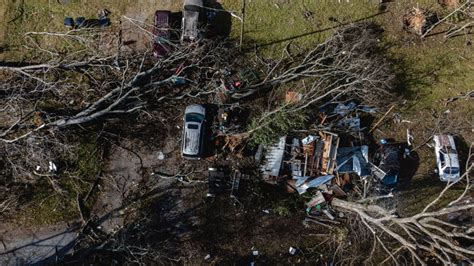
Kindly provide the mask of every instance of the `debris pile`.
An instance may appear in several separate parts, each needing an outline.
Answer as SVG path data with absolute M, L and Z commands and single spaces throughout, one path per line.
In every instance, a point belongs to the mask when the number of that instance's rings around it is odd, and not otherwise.
M 404 156 L 409 155 L 408 144 L 382 139 L 377 144 L 370 140 L 371 126 L 366 121 L 377 110 L 354 102 L 346 103 L 330 103 L 320 108 L 319 119 L 316 123 L 320 127 L 329 130 L 315 130 L 310 133 L 300 134 L 296 133 L 291 136 L 282 136 L 272 145 L 260 145 L 255 158 L 261 163 L 263 181 L 272 184 L 285 184 L 289 193 L 305 194 L 311 198 L 306 205 L 307 218 L 304 223 L 325 223 L 336 224 L 338 218 L 345 216 L 331 207 L 331 201 L 334 197 L 349 200 L 360 200 L 370 196 L 383 196 L 391 194 L 398 182 L 401 161 Z M 294 93 L 286 94 L 286 102 L 295 100 Z

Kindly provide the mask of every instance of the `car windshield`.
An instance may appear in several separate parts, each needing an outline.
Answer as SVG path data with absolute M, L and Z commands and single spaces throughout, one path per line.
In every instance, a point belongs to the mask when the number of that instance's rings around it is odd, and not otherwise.
M 185 11 L 199 12 L 201 8 L 201 7 L 194 5 L 185 5 L 184 8 Z
M 447 174 L 452 174 L 452 175 L 460 173 L 459 172 L 459 168 L 455 167 L 448 167 L 443 171 Z
M 190 114 L 186 114 L 185 119 L 186 122 L 196 122 L 200 123 L 204 120 L 204 116 L 202 114 L 194 113 L 188 113 Z
M 188 127 L 188 129 L 199 129 L 199 126 L 195 124 L 189 124 Z

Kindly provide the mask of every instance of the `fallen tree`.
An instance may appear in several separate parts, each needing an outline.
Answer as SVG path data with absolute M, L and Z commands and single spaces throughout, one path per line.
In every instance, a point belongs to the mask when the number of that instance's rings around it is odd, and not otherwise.
M 221 67 L 230 64 L 233 48 L 230 43 L 207 41 L 197 46 L 193 44 L 177 46 L 166 58 L 157 61 L 148 54 L 111 54 L 104 55 L 99 52 L 83 58 L 66 57 L 35 65 L 17 66 L 0 66 L 0 73 L 4 78 L 0 83 L 0 94 L 4 96 L 0 100 L 2 122 L 0 124 L 0 144 L 2 151 L 0 155 L 10 168 L 13 177 L 32 181 L 39 175 L 35 168 L 47 169 L 47 163 L 64 158 L 74 145 L 66 140 L 66 135 L 70 135 L 77 127 L 105 123 L 121 115 L 142 114 L 149 116 L 152 111 L 159 108 L 160 104 L 192 98 L 206 97 L 215 93 L 217 89 L 212 82 L 220 77 L 219 71 Z
M 305 123 L 298 117 L 305 116 L 304 112 L 310 112 L 327 103 L 349 100 L 356 101 L 364 105 L 385 108 L 396 99 L 393 90 L 395 76 L 392 72 L 390 63 L 382 53 L 379 44 L 381 36 L 381 29 L 372 24 L 352 24 L 337 31 L 330 37 L 310 50 L 294 56 L 289 55 L 271 66 L 271 70 L 263 81 L 257 84 L 253 84 L 233 95 L 234 98 L 243 99 L 263 90 L 272 89 L 284 84 L 288 87 L 294 87 L 290 91 L 299 95 L 298 100 L 294 101 L 288 101 L 279 105 L 269 104 L 270 108 L 262 113 L 260 117 L 254 119 L 253 123 L 245 134 L 246 136 L 255 135 L 259 143 L 272 141 L 280 135 L 284 135 L 291 130 L 299 129 Z
M 412 264 L 426 265 L 426 258 L 433 258 L 440 264 L 454 264 L 461 261 L 472 263 L 474 251 L 471 247 L 462 244 L 460 240 L 469 241 L 474 240 L 474 232 L 470 223 L 461 224 L 451 221 L 446 217 L 461 212 L 466 212 L 471 215 L 474 208 L 474 204 L 470 195 L 472 191 L 472 183 L 470 177 L 474 169 L 473 153 L 471 145 L 471 152 L 467 162 L 466 169 L 459 182 L 465 183 L 465 188 L 447 203 L 442 203 L 449 199 L 447 195 L 456 183 L 448 183 L 444 189 L 418 213 L 403 218 L 393 210 L 387 208 L 376 201 L 382 198 L 365 199 L 357 202 L 351 202 L 335 198 L 331 200 L 331 205 L 338 210 L 355 213 L 370 232 L 374 240 L 372 250 L 378 245 L 387 253 L 387 260 L 391 260 L 396 264 L 400 263 L 398 257 L 407 251 L 412 260 Z

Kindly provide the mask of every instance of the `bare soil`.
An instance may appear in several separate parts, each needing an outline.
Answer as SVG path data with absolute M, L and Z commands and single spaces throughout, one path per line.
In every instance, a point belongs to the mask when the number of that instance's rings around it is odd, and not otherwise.
M 68 253 L 71 249 L 77 237 L 78 233 L 76 232 L 77 226 L 66 223 L 62 223 L 52 226 L 46 226 L 39 228 L 26 227 L 8 223 L 0 223 L 0 265 L 23 265 L 44 262 L 54 262 L 54 260 L 46 260 L 56 254 L 60 256 Z
M 460 0 L 438 0 L 438 3 L 442 6 L 448 8 L 453 9 L 459 6 L 460 4 Z
M 125 45 L 125 51 L 129 50 L 134 51 L 140 51 L 149 49 L 152 39 L 153 19 L 154 9 L 149 7 L 156 1 L 147 0 L 147 2 L 137 6 L 135 5 L 128 5 L 123 15 L 133 20 L 131 21 L 123 17 L 122 17 L 121 21 L 122 38 Z M 134 25 L 140 25 L 141 29 L 139 29 Z M 145 24 L 141 23 L 144 22 Z

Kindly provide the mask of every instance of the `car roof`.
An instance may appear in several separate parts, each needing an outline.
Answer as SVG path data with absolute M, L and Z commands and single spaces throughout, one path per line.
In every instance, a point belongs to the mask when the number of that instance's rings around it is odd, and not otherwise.
M 197 113 L 200 114 L 205 115 L 205 109 L 202 105 L 196 104 L 191 105 L 187 106 L 185 110 L 185 114 L 193 113 Z
M 458 155 L 455 153 L 450 153 L 445 155 L 445 162 L 447 167 L 458 168 L 460 167 L 459 162 Z
M 184 2 L 184 6 L 189 5 L 193 5 L 201 7 L 203 7 L 203 1 L 201 0 L 185 0 Z
M 190 122 L 186 122 L 185 125 L 184 133 L 183 138 L 183 153 L 186 155 L 190 155 L 192 156 L 199 155 L 200 150 L 201 134 L 202 134 L 201 129 L 202 125 L 200 123 Z M 193 128 L 189 128 L 190 125 L 194 125 L 197 126 L 197 129 Z

